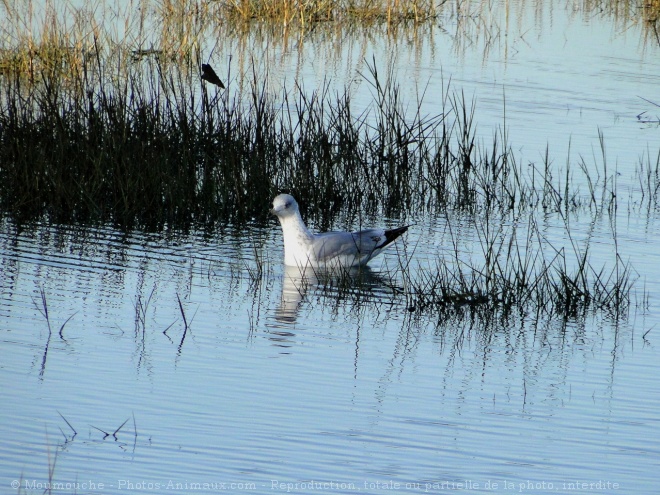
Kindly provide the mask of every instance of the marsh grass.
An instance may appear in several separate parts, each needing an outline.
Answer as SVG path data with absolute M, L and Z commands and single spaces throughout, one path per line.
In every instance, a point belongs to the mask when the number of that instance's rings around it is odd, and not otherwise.
M 284 187 L 295 192 L 306 205 L 336 213 L 339 207 L 365 192 L 364 200 L 353 206 L 376 212 L 384 198 L 388 198 L 387 210 L 402 202 L 410 204 L 420 168 L 432 157 L 433 135 L 441 119 L 407 121 L 396 85 L 383 86 L 375 79 L 378 102 L 374 126 L 370 114 L 353 117 L 349 93 L 332 94 L 328 85 L 308 95 L 299 87 L 272 98 L 265 83 L 255 78 L 249 94 L 210 96 L 198 80 L 170 73 L 156 60 L 151 75 L 133 73 L 111 91 L 96 80 L 104 78 L 104 68 L 93 61 L 84 65 L 83 76 L 73 89 L 65 88 L 56 75 L 26 89 L 19 79 L 9 78 L 4 85 L 0 110 L 0 140 L 7 145 L 0 150 L 1 167 L 0 207 L 19 222 L 42 218 L 60 222 L 110 221 L 124 228 L 160 229 L 165 225 L 212 225 L 217 222 L 241 223 L 254 217 L 264 218 L 263 198 Z
M 466 309 L 508 314 L 517 309 L 532 308 L 539 314 L 561 316 L 567 319 L 583 318 L 589 310 L 602 311 L 616 319 L 625 316 L 630 305 L 630 294 L 638 275 L 630 264 L 616 251 L 611 258 L 593 261 L 589 247 L 592 233 L 588 233 L 586 239 L 581 241 L 574 239 L 569 226 L 565 224 L 564 233 L 570 245 L 557 247 L 545 239 L 535 217 L 531 214 L 526 220 L 507 226 L 501 223 L 493 225 L 487 220 L 475 226 L 478 252 L 475 259 L 467 259 L 459 245 L 459 240 L 452 236 L 452 248 L 438 258 L 433 265 L 403 272 L 408 288 L 406 294 L 409 311 L 416 314 L 434 313 L 443 318 L 449 313 Z
M 394 0 L 344 0 L 340 1 L 318 0 L 309 1 L 293 0 L 227 0 L 222 3 L 224 8 L 222 13 L 231 19 L 246 22 L 254 20 L 262 20 L 274 21 L 285 24 L 296 24 L 303 28 L 315 23 L 332 21 L 347 22 L 385 22 L 389 24 L 412 21 L 418 23 L 428 21 L 438 17 L 441 5 L 432 0 L 414 0 L 410 1 Z
M 46 53 L 46 48 L 15 52 L 17 67 L 0 73 L 0 210 L 18 224 L 44 220 L 57 223 L 111 223 L 123 229 L 163 230 L 214 229 L 228 225 L 265 224 L 268 220 L 266 205 L 277 191 L 289 191 L 297 197 L 305 217 L 320 231 L 334 227 L 338 221 L 359 227 L 368 220 L 382 216 L 399 219 L 409 212 L 438 215 L 451 210 L 473 216 L 483 258 L 476 262 L 463 260 L 455 240 L 452 259 L 413 271 L 402 268 L 410 312 L 459 305 L 506 308 L 531 303 L 543 310 L 574 314 L 587 307 L 626 309 L 633 269 L 616 252 L 612 268 L 591 266 L 588 246 L 571 238 L 572 215 L 613 216 L 617 209 L 616 172 L 607 169 L 604 137 L 600 134 L 601 154 L 594 165 L 568 157 L 564 168 L 553 165 L 549 149 L 541 163 L 521 163 L 510 149 L 505 130 L 495 134 L 489 146 L 475 139 L 475 101 L 444 85 L 440 106 L 433 115 L 422 114 L 423 89 L 412 103 L 406 101 L 391 69 L 383 72 L 372 59 L 361 76 L 370 86 L 374 102 L 356 116 L 350 90 L 334 91 L 329 82 L 311 92 L 297 85 L 275 94 L 268 86 L 268 74 L 254 73 L 245 91 L 232 91 L 232 66 L 217 69 L 228 85 L 227 91 L 206 84 L 199 75 L 202 61 L 192 42 L 182 65 L 169 61 L 169 49 L 140 48 L 128 62 L 125 57 L 108 58 L 99 38 L 87 43 L 54 35 L 43 40 L 44 46 L 63 49 Z M 650 152 L 641 159 L 638 176 L 643 197 L 649 209 L 657 208 L 658 160 Z M 553 247 L 543 239 L 535 217 L 539 212 L 557 217 L 563 224 L 571 246 Z M 138 299 L 135 306 L 135 335 L 144 334 L 147 302 Z M 265 273 L 259 259 L 249 275 L 255 286 Z M 342 276 L 338 287 L 350 287 L 351 277 Z M 59 33 L 57 25 L 47 32 Z
M 265 78 L 254 77 L 248 94 L 211 91 L 200 79 L 170 70 L 157 59 L 151 61 L 153 72 L 130 72 L 117 87 L 99 84 L 106 70 L 96 58 L 82 68 L 83 78 L 70 89 L 54 75 L 44 75 L 44 83 L 25 88 L 18 79 L 7 79 L 0 109 L 0 159 L 0 207 L 18 223 L 40 219 L 56 222 L 112 222 L 124 229 L 203 228 L 268 221 L 266 205 L 277 191 L 286 190 L 297 196 L 306 217 L 321 231 L 332 227 L 341 213 L 343 222 L 359 226 L 368 218 L 384 215 L 393 219 L 413 210 L 419 213 L 461 212 L 473 216 L 484 260 L 475 264 L 461 259 L 456 241 L 453 260 L 413 271 L 403 270 L 410 312 L 426 311 L 458 305 L 505 308 L 531 303 L 544 311 L 574 315 L 588 306 L 622 312 L 627 306 L 633 271 L 617 254 L 612 268 L 591 266 L 589 252 L 571 239 L 571 215 L 611 216 L 616 210 L 616 183 L 607 167 L 604 139 L 601 134 L 601 170 L 592 178 L 593 167 L 581 159 L 575 167 L 569 158 L 563 170 L 552 165 L 547 151 L 543 164 L 519 164 L 507 144 L 505 131 L 495 135 L 489 148 L 476 141 L 474 126 L 475 103 L 445 87 L 438 115 L 422 115 L 423 92 L 412 108 L 405 102 L 391 72 L 380 73 L 374 60 L 362 76 L 371 85 L 374 102 L 366 112 L 354 116 L 350 92 L 332 92 L 328 83 L 310 94 L 299 86 L 272 97 Z M 534 216 L 539 212 L 561 218 L 571 247 L 554 248 L 543 239 Z M 638 173 L 649 204 L 656 204 L 657 167 L 647 162 Z M 144 334 L 147 301 L 137 300 L 135 316 L 136 335 Z M 253 282 L 265 276 L 259 258 L 250 275 Z M 324 287 L 351 287 L 345 274 Z M 587 184 L 586 193 L 572 184 Z M 528 216 L 526 226 L 518 219 Z

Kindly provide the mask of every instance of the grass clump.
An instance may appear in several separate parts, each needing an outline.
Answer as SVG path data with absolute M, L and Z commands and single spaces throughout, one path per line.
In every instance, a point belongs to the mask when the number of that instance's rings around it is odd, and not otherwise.
M 567 319 L 582 318 L 589 309 L 603 311 L 616 319 L 626 314 L 630 303 L 630 294 L 637 276 L 632 266 L 624 260 L 619 252 L 615 252 L 610 260 L 601 260 L 595 265 L 590 249 L 591 233 L 581 242 L 574 239 L 569 226 L 565 225 L 564 234 L 569 240 L 569 247 L 557 247 L 545 239 L 534 215 L 530 214 L 526 222 L 520 222 L 509 225 L 498 223 L 495 227 L 487 220 L 474 226 L 477 236 L 477 259 L 465 259 L 457 239 L 451 234 L 452 248 L 436 260 L 435 265 L 417 270 L 405 281 L 409 289 L 406 294 L 409 311 L 415 314 L 434 313 L 444 319 L 447 314 L 465 309 L 505 314 L 509 314 L 515 309 L 526 311 L 533 307 L 534 313 L 561 316 Z
M 246 22 L 254 19 L 280 22 L 286 24 L 297 24 L 302 27 L 318 22 L 336 21 L 343 22 L 384 22 L 391 24 L 407 21 L 422 22 L 434 19 L 439 15 L 440 4 L 432 0 L 415 0 L 411 1 L 391 0 L 345 0 L 337 2 L 326 0 L 303 1 L 297 0 L 226 0 L 223 4 L 225 8 L 225 14 L 230 18 Z

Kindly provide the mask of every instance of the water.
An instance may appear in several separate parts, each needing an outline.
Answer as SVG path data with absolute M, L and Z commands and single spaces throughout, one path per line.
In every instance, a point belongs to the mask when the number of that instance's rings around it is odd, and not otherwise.
M 349 38 L 339 53 L 313 36 L 298 58 L 293 48 L 275 44 L 265 55 L 283 61 L 270 71 L 275 85 L 296 75 L 311 89 L 328 73 L 339 81 L 352 81 L 357 106 L 372 102 L 367 85 L 358 75 L 370 50 L 384 63 L 396 47 L 396 72 L 410 94 L 431 80 L 425 101 L 430 112 L 439 105 L 441 77 L 477 100 L 477 130 L 485 145 L 506 125 L 510 142 L 523 161 L 538 162 L 548 146 L 557 167 L 565 163 L 567 154 L 601 165 L 598 129 L 604 132 L 608 166 L 619 171 L 618 250 L 637 269 L 630 316 L 617 321 L 602 312 L 572 319 L 516 314 L 503 319 L 415 317 L 392 287 L 401 284 L 396 250 L 382 256 L 349 295 L 320 281 L 306 285 L 282 267 L 281 235 L 277 224 L 203 233 L 124 234 L 111 228 L 40 225 L 20 230 L 5 220 L 0 231 L 0 383 L 4 398 L 0 413 L 0 483 L 3 491 L 42 493 L 53 465 L 57 493 L 268 492 L 405 493 L 459 491 L 471 493 L 549 493 L 553 492 L 654 493 L 657 489 L 660 446 L 654 433 L 660 419 L 659 364 L 657 347 L 658 303 L 657 219 L 654 211 L 642 213 L 628 197 L 635 192 L 634 170 L 645 149 L 657 154 L 658 127 L 638 123 L 636 114 L 655 110 L 636 96 L 658 101 L 660 70 L 657 43 L 643 41 L 641 25 L 621 25 L 604 15 L 575 16 L 562 8 L 520 9 L 520 15 L 494 9 L 487 22 L 497 36 L 488 41 L 482 27 L 459 43 L 452 35 L 460 27 L 443 24 L 425 41 Z M 414 270 L 446 258 L 450 241 L 444 218 L 420 217 L 399 248 Z M 592 264 L 611 263 L 614 250 L 607 214 L 594 224 L 590 216 L 574 218 L 573 234 L 580 239 L 592 226 Z M 482 253 L 469 220 L 450 215 L 465 259 L 479 259 Z M 543 232 L 556 246 L 569 246 L 559 219 L 543 218 Z M 222 61 L 236 47 L 230 39 L 213 56 Z
M 5 439 L 2 449 L 4 483 L 23 478 L 23 487 L 46 482 L 49 457 L 58 453 L 54 481 L 104 484 L 103 493 L 148 489 L 161 493 L 170 484 L 235 483 L 252 492 L 285 491 L 278 483 L 335 482 L 339 493 L 379 491 L 377 483 L 399 483 L 404 491 L 423 491 L 427 483 L 471 483 L 470 493 L 511 492 L 504 484 L 550 484 L 561 490 L 564 483 L 618 483 L 622 490 L 650 493 L 657 480 L 658 443 L 649 431 L 658 420 L 657 359 L 653 334 L 653 309 L 617 325 L 599 316 L 566 323 L 550 318 L 539 321 L 516 317 L 497 322 L 411 319 L 403 305 L 377 280 L 379 269 L 397 258 L 388 255 L 370 273 L 377 290 L 364 290 L 363 297 L 342 298 L 320 286 L 293 285 L 278 260 L 282 254 L 276 225 L 235 238 L 178 237 L 177 241 L 137 234 L 126 237 L 110 229 L 98 229 L 82 239 L 75 232 L 46 226 L 18 234 L 6 225 L 3 236 L 2 383 L 8 401 L 1 411 Z M 248 273 L 257 266 L 253 257 L 240 254 L 239 241 L 253 243 L 266 259 L 266 274 L 256 286 Z M 41 312 L 40 288 L 44 289 L 53 334 Z M 419 245 L 418 256 L 428 256 L 434 245 Z M 144 308 L 144 326 L 136 322 L 136 306 Z M 181 300 L 190 328 L 186 331 L 177 297 Z
M 287 44 L 275 35 L 265 40 L 258 36 L 247 47 L 247 53 L 238 50 L 239 42 L 230 40 L 217 46 L 213 52 L 211 62 L 224 69 L 228 60 L 240 68 L 252 61 L 272 75 L 273 91 L 277 93 L 278 83 L 292 87 L 292 79 L 302 79 L 306 88 L 316 89 L 329 79 L 342 88 L 347 84 L 355 96 L 356 106 L 372 104 L 374 91 L 370 83 L 368 64 L 375 63 L 381 78 L 393 64 L 393 74 L 414 110 L 418 96 L 423 96 L 422 110 L 430 115 L 442 114 L 444 93 L 464 92 L 467 102 L 476 101 L 475 119 L 477 134 L 486 146 L 492 145 L 493 135 L 505 128 L 511 145 L 525 161 L 540 162 L 547 146 L 557 163 L 564 163 L 570 150 L 572 160 L 577 153 L 590 160 L 601 155 L 597 139 L 599 129 L 604 133 L 611 168 L 634 168 L 648 141 L 657 143 L 657 127 L 639 124 L 636 116 L 643 112 L 657 121 L 658 109 L 639 97 L 657 102 L 657 88 L 660 84 L 660 64 L 657 57 L 658 43 L 644 27 L 641 14 L 631 17 L 612 17 L 599 10 L 580 12 L 569 4 L 506 2 L 492 2 L 487 4 L 465 3 L 463 17 L 448 16 L 432 26 L 415 31 L 402 28 L 390 36 L 348 36 L 338 33 L 329 40 L 325 32 L 309 34 L 307 44 Z M 262 52 L 265 42 L 275 45 L 271 51 Z

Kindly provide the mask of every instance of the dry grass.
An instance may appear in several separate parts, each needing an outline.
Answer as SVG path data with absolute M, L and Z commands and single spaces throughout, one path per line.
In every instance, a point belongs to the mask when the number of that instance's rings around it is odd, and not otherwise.
M 422 22 L 437 18 L 442 4 L 429 0 L 414 0 L 410 1 L 394 0 L 348 0 L 338 1 L 320 0 L 312 1 L 290 0 L 227 0 L 221 3 L 225 9 L 224 14 L 231 18 L 247 22 L 253 20 L 266 20 L 280 22 L 286 24 L 297 24 L 302 27 L 319 22 L 337 21 L 342 22 L 384 22 L 391 24 L 407 21 Z

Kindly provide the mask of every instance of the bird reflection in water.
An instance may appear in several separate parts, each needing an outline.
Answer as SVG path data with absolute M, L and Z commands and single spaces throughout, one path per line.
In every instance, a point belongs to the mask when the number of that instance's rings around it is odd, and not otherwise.
M 392 295 L 394 288 L 389 278 L 378 273 L 367 266 L 337 270 L 307 267 L 284 266 L 284 270 L 280 303 L 274 313 L 274 319 L 280 325 L 273 325 L 274 328 L 290 327 L 296 324 L 298 316 L 302 303 L 312 295 L 318 296 L 318 301 L 336 303 L 338 304 L 350 297 L 352 304 L 358 303 L 362 300 L 382 300 Z M 287 337 L 294 336 L 285 331 Z

